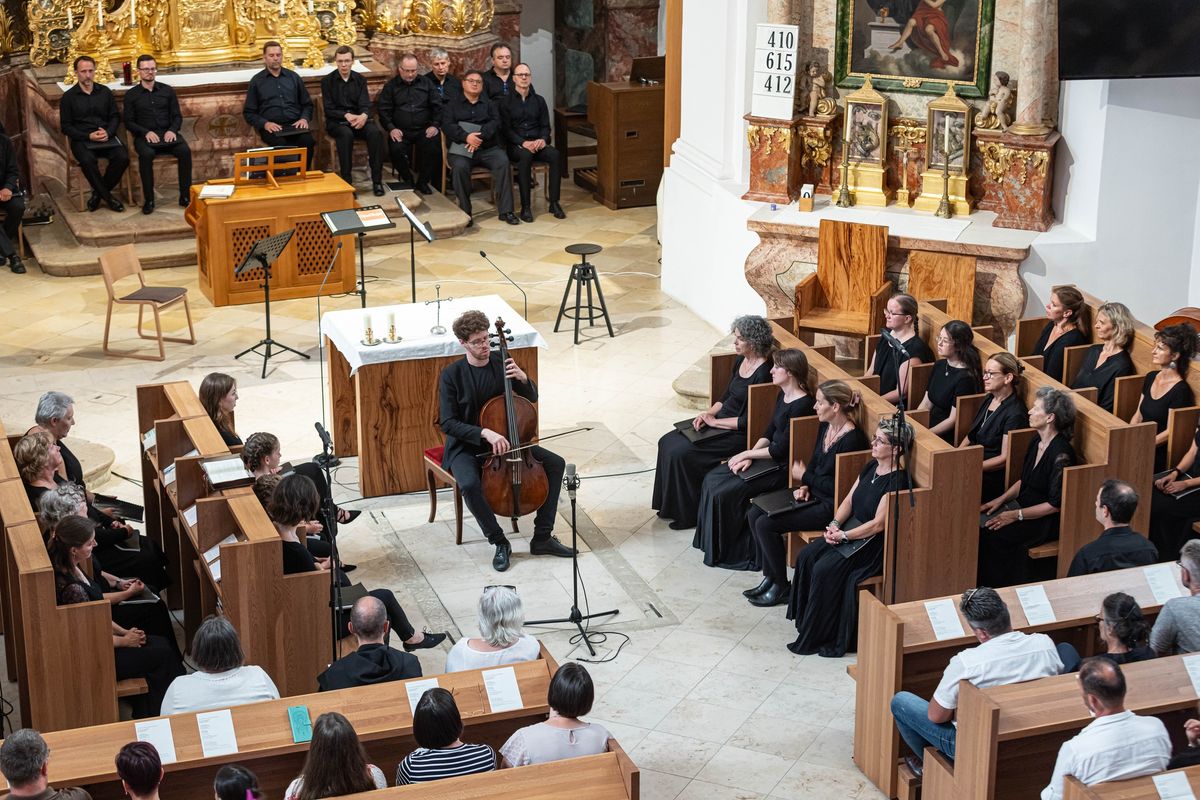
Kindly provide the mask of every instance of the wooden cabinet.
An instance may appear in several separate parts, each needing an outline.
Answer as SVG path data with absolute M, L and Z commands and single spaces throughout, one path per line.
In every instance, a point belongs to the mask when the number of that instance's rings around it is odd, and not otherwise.
M 595 129 L 598 142 L 596 199 L 611 209 L 654 205 L 663 167 L 664 88 L 662 84 L 644 85 L 626 82 L 606 83 L 589 82 L 588 87 L 588 117 Z

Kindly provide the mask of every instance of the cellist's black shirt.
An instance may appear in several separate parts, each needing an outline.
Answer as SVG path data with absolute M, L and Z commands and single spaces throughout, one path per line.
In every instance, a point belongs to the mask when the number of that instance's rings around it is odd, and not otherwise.
M 493 352 L 486 367 L 474 367 L 464 358 L 445 367 L 439 379 L 439 424 L 446 438 L 443 463 L 449 463 L 458 452 L 465 451 L 476 455 L 489 451 L 490 447 L 483 439 L 478 421 L 480 412 L 486 402 L 504 391 L 504 369 L 498 353 Z M 528 383 L 513 380 L 514 393 L 522 396 L 535 403 L 538 397 L 536 386 L 531 379 Z M 504 436 L 508 431 L 499 431 Z

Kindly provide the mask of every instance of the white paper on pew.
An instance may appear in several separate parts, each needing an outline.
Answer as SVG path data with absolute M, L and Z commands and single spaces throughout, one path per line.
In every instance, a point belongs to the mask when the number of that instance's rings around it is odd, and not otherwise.
M 925 606 L 936 640 L 940 641 L 948 639 L 959 638 L 966 635 L 959 618 L 953 599 L 947 599 L 925 602 Z
M 426 691 L 433 688 L 438 688 L 439 684 L 437 678 L 430 678 L 421 680 L 414 680 L 406 682 L 406 689 L 410 707 L 410 712 L 414 714 L 418 703 Z
M 1029 624 L 1033 626 L 1056 622 L 1056 617 L 1043 585 L 1037 585 L 1021 587 L 1015 590 Z
M 1187 777 L 1187 773 L 1182 771 L 1163 773 L 1152 776 L 1155 787 L 1161 800 L 1196 800 Z
M 237 753 L 238 747 L 230 709 L 222 709 L 216 711 L 197 713 L 196 719 L 199 730 L 204 758 Z
M 175 481 L 176 468 L 174 464 L 172 464 L 163 469 L 163 486 L 171 486 Z
M 155 747 L 163 764 L 169 764 L 177 761 L 172 729 L 169 718 L 162 718 L 143 722 L 135 722 L 135 735 L 137 740 L 148 742 Z
M 1178 577 L 1179 570 L 1174 564 L 1156 564 L 1142 568 L 1144 577 L 1157 603 L 1161 605 L 1174 598 L 1183 596 L 1187 594 L 1179 582 Z
M 184 520 L 189 527 L 195 527 L 197 522 L 197 516 L 198 512 L 196 503 L 191 505 L 183 511 L 183 516 Z
M 211 564 L 219 560 L 220 552 L 220 546 L 233 543 L 238 541 L 236 534 L 231 534 L 212 547 L 205 551 L 204 556 L 206 563 Z
M 156 428 L 152 428 L 142 436 L 142 442 L 143 452 L 147 451 L 155 447 L 156 443 Z
M 482 672 L 482 676 L 490 707 L 492 712 L 499 712 L 524 708 L 523 702 L 514 670 L 511 666 Z
M 214 580 L 219 583 L 221 580 L 221 562 L 219 557 L 207 565 Z
M 1194 690 L 1200 695 L 1200 655 L 1192 655 L 1181 658 L 1190 679 Z

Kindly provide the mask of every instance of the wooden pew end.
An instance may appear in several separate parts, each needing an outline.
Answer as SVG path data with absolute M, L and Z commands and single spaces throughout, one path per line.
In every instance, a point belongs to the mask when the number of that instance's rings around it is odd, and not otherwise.
M 919 800 L 921 796 L 921 779 L 914 775 L 907 765 L 902 761 L 898 769 L 897 800 Z
M 1052 558 L 1057 558 L 1059 551 L 1059 543 L 1056 541 L 1042 544 L 1028 549 L 1028 556 L 1033 560 Z
M 122 680 L 116 682 L 117 697 L 122 698 L 148 694 L 148 684 L 144 678 L 131 678 Z
M 847 675 L 853 680 L 857 680 L 857 663 L 847 664 L 846 671 Z
M 858 590 L 865 590 L 869 592 L 874 596 L 878 598 L 883 584 L 883 576 L 874 576 L 859 583 Z

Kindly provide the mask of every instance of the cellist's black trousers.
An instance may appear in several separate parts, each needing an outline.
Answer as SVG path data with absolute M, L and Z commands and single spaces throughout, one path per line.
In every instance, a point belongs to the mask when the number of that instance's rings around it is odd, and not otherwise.
M 461 451 L 448 464 L 442 465 L 449 470 L 457 482 L 465 504 L 477 522 L 490 543 L 496 544 L 506 539 L 504 531 L 484 497 L 481 482 L 481 464 L 486 460 Z M 535 445 L 532 449 L 533 456 L 542 462 L 549 483 L 547 500 L 537 512 L 534 521 L 533 540 L 545 540 L 552 535 L 565 468 L 565 460 L 557 454 Z

